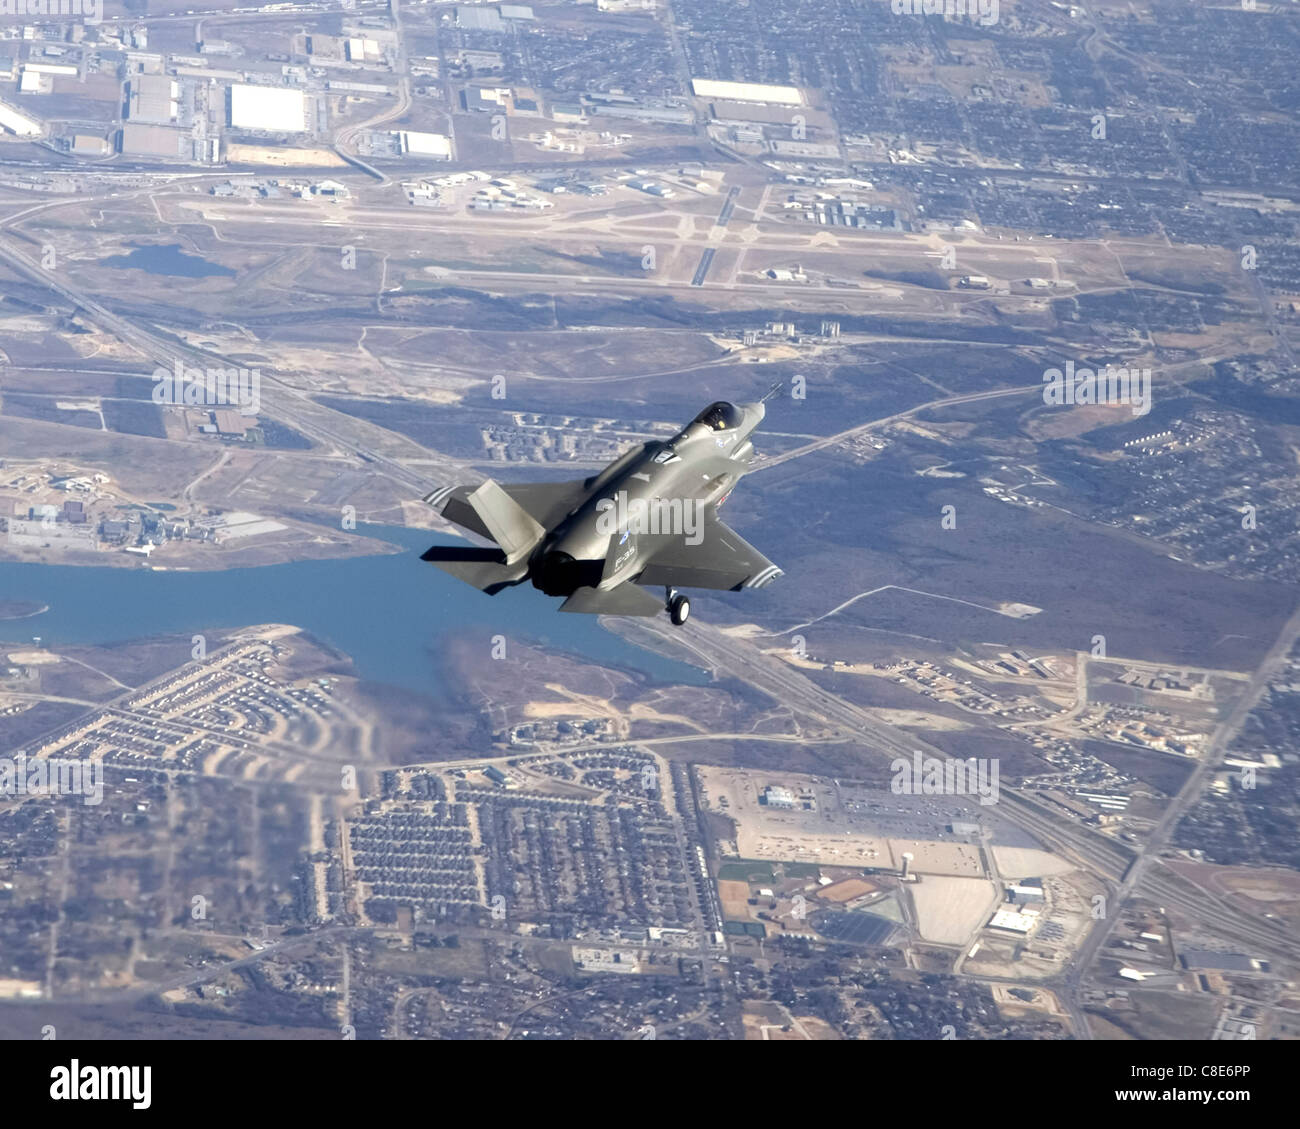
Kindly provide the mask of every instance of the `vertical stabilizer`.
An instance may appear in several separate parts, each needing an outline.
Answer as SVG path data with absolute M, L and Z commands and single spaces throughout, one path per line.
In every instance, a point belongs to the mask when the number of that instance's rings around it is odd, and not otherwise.
M 546 530 L 496 483 L 488 479 L 469 495 L 467 500 L 505 555 L 507 565 L 512 565 L 528 555 L 545 536 Z

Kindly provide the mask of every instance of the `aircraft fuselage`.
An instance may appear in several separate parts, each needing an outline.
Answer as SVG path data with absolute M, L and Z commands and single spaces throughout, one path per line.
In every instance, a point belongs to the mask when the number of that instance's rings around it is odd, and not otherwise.
M 635 576 L 639 570 L 638 536 L 674 533 L 690 538 L 708 510 L 718 506 L 750 467 L 755 450 L 749 437 L 765 416 L 763 403 L 743 405 L 743 423 L 718 431 L 697 419 L 672 440 L 650 442 L 607 468 L 590 497 L 551 532 L 535 550 L 530 565 L 534 586 L 550 595 L 565 595 L 584 585 L 609 587 Z M 607 553 L 614 550 L 610 534 L 630 528 L 631 534 L 606 570 Z

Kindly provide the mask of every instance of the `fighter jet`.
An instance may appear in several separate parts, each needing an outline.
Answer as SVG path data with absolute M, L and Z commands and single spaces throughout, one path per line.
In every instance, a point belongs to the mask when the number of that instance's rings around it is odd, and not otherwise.
M 674 625 L 684 625 L 690 614 L 690 600 L 677 586 L 733 591 L 764 587 L 784 573 L 718 518 L 718 509 L 753 462 L 754 450 L 750 437 L 765 416 L 765 402 L 778 390 L 779 384 L 758 402 L 743 404 L 720 401 L 709 405 L 672 439 L 649 441 L 632 448 L 594 477 L 569 482 L 501 485 L 489 479 L 478 486 L 446 487 L 423 498 L 448 520 L 496 544 L 497 548 L 432 547 L 421 558 L 491 595 L 528 580 L 545 595 L 565 597 L 561 612 L 650 617 L 666 609 Z M 648 589 L 663 588 L 662 600 Z

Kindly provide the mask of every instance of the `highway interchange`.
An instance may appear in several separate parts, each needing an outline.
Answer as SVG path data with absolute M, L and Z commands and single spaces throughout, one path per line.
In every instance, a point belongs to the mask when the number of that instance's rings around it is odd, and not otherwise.
M 1239 907 L 1184 880 L 1159 862 L 1179 819 L 1195 803 L 1260 694 L 1300 636 L 1299 611 L 1282 628 L 1275 643 L 1228 714 L 1217 727 L 1208 752 L 1167 807 L 1154 830 L 1136 850 L 1049 810 L 1029 794 L 1003 787 L 999 811 L 1047 845 L 1103 880 L 1110 891 L 1107 914 L 1097 920 L 1068 972 L 1058 982 L 1078 1036 L 1089 1036 L 1080 1001 L 1084 980 L 1128 899 L 1137 896 L 1178 912 L 1218 934 L 1267 955 L 1300 960 L 1300 941 L 1285 934 L 1275 923 L 1246 916 Z M 915 752 L 946 758 L 940 750 L 881 721 L 876 715 L 827 691 L 788 664 L 762 652 L 756 644 L 699 623 L 684 635 L 656 621 L 645 629 L 693 652 L 702 667 L 745 681 L 809 721 L 860 745 L 864 752 L 890 758 Z M 394 482 L 413 498 L 466 476 L 465 463 L 428 450 L 375 425 L 327 408 L 273 375 L 264 374 L 263 404 L 268 415 Z M 62 298 L 89 320 L 150 358 L 180 359 L 197 367 L 225 367 L 225 359 L 117 312 L 41 266 L 11 234 L 15 224 L 43 208 L 69 202 L 65 199 L 22 209 L 0 222 L 0 262 Z M 865 422 L 770 459 L 756 469 L 768 470 L 815 451 L 827 450 L 854 436 L 926 408 L 1030 393 L 1036 385 L 942 398 L 884 419 Z M 410 451 L 409 460 L 393 452 Z

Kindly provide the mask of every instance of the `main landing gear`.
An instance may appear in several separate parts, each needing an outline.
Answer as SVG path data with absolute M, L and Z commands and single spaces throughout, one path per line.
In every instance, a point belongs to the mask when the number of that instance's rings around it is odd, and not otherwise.
M 688 597 L 678 593 L 669 587 L 666 591 L 666 605 L 672 623 L 677 626 L 683 625 L 690 616 L 690 601 Z

